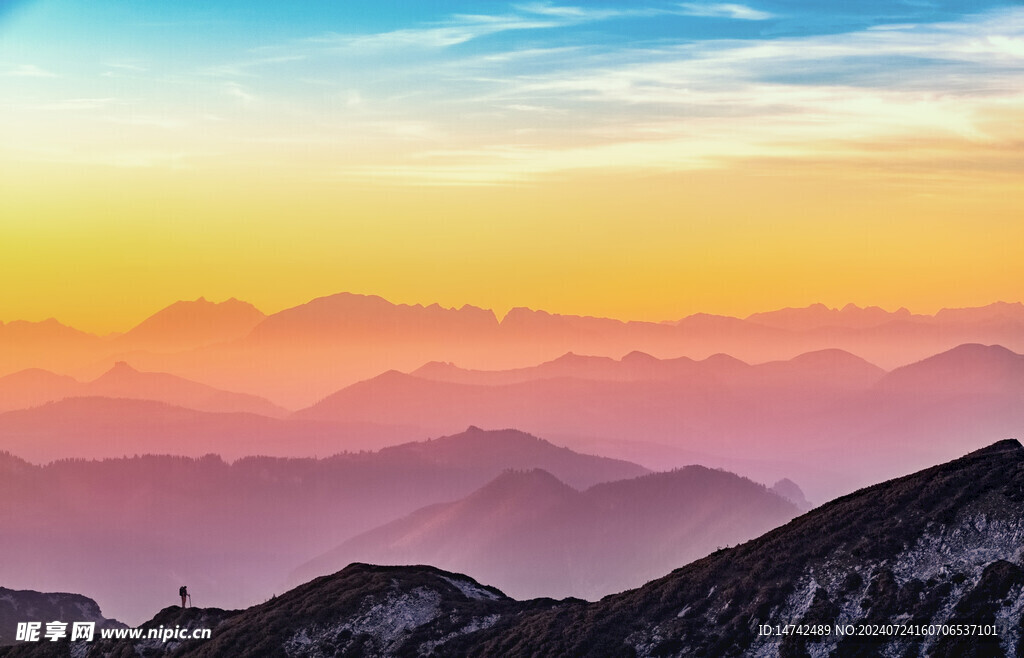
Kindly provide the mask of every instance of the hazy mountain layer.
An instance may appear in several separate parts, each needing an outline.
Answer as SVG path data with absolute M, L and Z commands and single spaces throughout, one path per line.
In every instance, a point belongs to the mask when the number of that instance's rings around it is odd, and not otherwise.
M 124 362 L 118 362 L 108 371 L 90 382 L 80 382 L 70 377 L 57 375 L 44 370 L 30 369 L 0 378 L 0 412 L 29 408 L 66 398 L 89 397 L 100 397 L 157 401 L 174 406 L 210 412 L 242 412 L 282 418 L 289 412 L 261 397 L 221 390 L 166 373 L 140 372 Z
M 170 603 L 182 582 L 189 584 L 197 603 L 234 607 L 248 605 L 282 590 L 287 574 L 292 568 L 360 533 L 426 505 L 459 499 L 489 482 L 508 468 L 543 468 L 579 488 L 647 473 L 634 464 L 576 453 L 517 431 L 489 432 L 473 429 L 458 435 L 398 446 L 374 453 L 350 453 L 319 460 L 248 457 L 229 464 L 215 455 L 199 458 L 148 456 L 97 461 L 63 460 L 39 467 L 0 453 L 0 582 L 12 587 L 90 592 L 112 615 L 132 623 L 148 616 L 148 611 Z
M 968 309 L 945 309 L 933 316 L 847 306 L 840 310 L 816 306 L 755 314 L 744 319 L 697 314 L 675 322 L 626 322 L 608 319 L 554 314 L 516 307 L 499 320 L 490 309 L 393 304 L 377 296 L 343 293 L 319 298 L 265 317 L 251 305 L 233 299 L 216 305 L 203 299 L 172 304 L 122 335 L 99 337 L 67 327 L 54 320 L 0 324 L 0 376 L 35 367 L 91 380 L 121 360 L 142 371 L 167 372 L 218 388 L 261 396 L 289 409 L 307 406 L 335 390 L 391 369 L 409 372 L 431 361 L 454 362 L 465 368 L 492 370 L 526 367 L 571 352 L 617 358 L 638 350 L 663 358 L 687 357 L 699 360 L 721 352 L 752 363 L 789 359 L 802 353 L 828 349 L 846 350 L 888 370 L 966 343 L 1000 344 L 1024 353 L 1024 305 L 1003 303 Z
M 641 585 L 671 569 L 726 546 L 748 540 L 797 516 L 799 509 L 760 485 L 726 472 L 692 466 L 680 470 L 596 485 L 580 493 L 543 470 L 507 472 L 463 499 L 419 509 L 408 516 L 358 536 L 301 568 L 292 576 L 295 583 L 338 570 L 352 562 L 371 562 L 375 564 L 430 564 L 446 570 L 469 573 L 517 598 L 572 596 L 593 599 Z
M 532 369 L 484 373 L 435 364 L 421 369 L 423 376 L 390 372 L 351 386 L 296 414 L 296 418 L 373 423 L 392 422 L 442 432 L 471 423 L 489 427 L 517 426 L 579 448 L 635 460 L 660 469 L 692 463 L 723 467 L 767 483 L 788 477 L 797 480 L 814 500 L 828 499 L 864 485 L 962 454 L 981 445 L 990 436 L 1024 436 L 1024 357 L 999 346 L 964 345 L 886 374 L 853 355 L 833 350 L 806 354 L 789 361 L 750 365 L 723 355 L 700 361 L 677 359 L 664 361 L 636 353 L 617 360 L 572 355 Z
M 519 602 L 468 577 L 430 567 L 385 567 L 354 564 L 335 574 L 315 579 L 270 601 L 224 618 L 209 641 L 150 648 L 184 656 L 415 656 L 426 655 L 475 656 L 833 656 L 924 655 L 940 658 L 1021 655 L 1024 645 L 1024 449 L 1017 441 L 1002 441 L 957 460 L 862 490 L 828 503 L 759 538 L 696 561 L 642 587 L 592 603 L 543 599 Z M 953 626 L 997 629 L 995 635 L 905 634 L 838 635 L 836 625 L 846 628 Z M 763 633 L 764 627 L 783 628 L 786 624 L 823 626 L 831 631 L 820 635 Z M 180 620 L 185 625 L 199 625 L 171 609 L 162 611 L 150 624 Z M 126 650 L 125 646 L 90 646 L 90 657 Z M 39 645 L 10 651 L 10 655 L 42 655 Z

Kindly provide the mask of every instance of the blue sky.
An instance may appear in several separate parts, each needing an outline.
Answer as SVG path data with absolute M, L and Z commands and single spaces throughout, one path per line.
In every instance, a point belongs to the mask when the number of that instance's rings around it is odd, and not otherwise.
M 607 158 L 644 169 L 688 169 L 744 157 L 792 157 L 807 142 L 830 136 L 843 139 L 947 139 L 1004 143 L 1011 128 L 1003 116 L 1017 106 L 1024 76 L 1024 9 L 1018 3 L 909 0 L 901 2 L 591 2 L 581 5 L 546 2 L 192 2 L 41 0 L 9 3 L 0 18 L 0 74 L 4 82 L 6 124 L 21 126 L 9 136 L 8 154 L 14 157 L 92 157 L 112 163 L 198 165 L 215 155 L 245 158 L 254 144 L 312 144 L 323 174 L 363 178 L 418 177 L 423 182 L 490 183 L 577 168 Z M 190 128 L 208 149 L 186 138 L 172 154 L 165 144 Z M 287 165 L 295 154 L 263 149 L 259 156 Z M 133 126 L 133 136 L 110 132 L 110 123 Z M 64 137 L 47 146 L 47 134 Z

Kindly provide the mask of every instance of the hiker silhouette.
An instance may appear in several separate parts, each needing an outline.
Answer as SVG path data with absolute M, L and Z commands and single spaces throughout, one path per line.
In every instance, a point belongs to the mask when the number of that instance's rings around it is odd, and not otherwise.
M 179 594 L 182 600 L 182 608 L 188 607 L 186 605 L 186 600 L 188 596 L 188 592 L 187 587 L 183 585 L 179 589 Z

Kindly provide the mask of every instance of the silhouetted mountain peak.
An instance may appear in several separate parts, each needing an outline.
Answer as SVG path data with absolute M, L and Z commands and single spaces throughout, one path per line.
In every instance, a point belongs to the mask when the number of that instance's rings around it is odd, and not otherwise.
M 1021 356 L 1000 345 L 986 345 L 975 343 L 967 343 L 955 347 L 932 358 L 937 359 L 941 358 L 950 360 L 967 359 L 977 359 L 982 358 L 994 361 L 1001 359 L 1015 359 Z
M 543 439 L 515 429 L 486 430 L 471 425 L 463 433 L 383 448 L 378 453 L 383 456 L 407 456 L 454 468 L 493 469 L 498 473 L 507 469 L 522 469 L 543 468 L 571 487 L 584 487 L 599 482 L 641 475 L 649 471 L 629 462 L 577 453 L 565 447 L 556 446 Z
M 625 492 L 637 500 L 672 499 L 697 499 L 711 491 L 720 496 L 741 500 L 754 496 L 767 494 L 768 489 L 763 485 L 725 470 L 709 468 L 701 465 L 690 465 L 662 472 L 656 472 L 635 478 L 598 484 L 587 490 L 588 494 L 605 496 L 612 492 L 619 497 Z
M 35 322 L 20 320 L 16 320 L 5 323 L 0 323 L 0 328 L 3 332 L 4 337 L 19 340 L 27 339 L 50 340 L 73 339 L 96 339 L 95 336 L 66 325 L 51 317 L 44 320 Z
M 543 310 L 534 310 L 527 307 L 513 307 L 507 311 L 501 320 L 501 325 L 506 323 L 515 324 L 519 321 L 523 320 L 527 320 L 534 317 L 550 317 L 551 314 Z
M 410 331 L 410 337 L 427 332 L 471 332 L 497 328 L 498 323 L 493 311 L 466 304 L 459 308 L 448 308 L 436 303 L 425 306 L 421 304 L 395 304 L 379 296 L 344 292 L 314 299 L 306 303 L 273 314 L 260 324 L 254 333 L 257 337 L 288 337 L 298 333 L 312 338 L 331 339 L 347 333 L 386 332 L 399 335 Z
M 775 483 L 770 490 L 797 506 L 802 511 L 808 511 L 812 506 L 806 498 L 804 493 L 800 487 L 794 482 L 787 478 L 783 478 Z
M 38 368 L 29 368 L 1 377 L 0 381 L 19 386 L 29 386 L 58 383 L 67 383 L 71 384 L 78 383 L 72 378 L 65 375 L 60 375 L 44 369 Z
M 704 364 L 716 366 L 741 367 L 749 367 L 749 364 L 735 357 L 724 353 L 716 353 L 703 360 Z
M 528 433 L 513 429 L 491 430 L 486 430 L 471 424 L 464 432 L 437 438 L 420 443 L 402 444 L 406 446 L 417 446 L 424 449 L 429 448 L 435 451 L 441 448 L 456 452 L 463 449 L 490 447 L 513 449 L 520 447 L 528 447 L 533 448 L 544 447 L 556 450 L 567 450 L 555 446 L 544 440 Z M 393 448 L 385 448 L 384 451 L 400 448 L 404 446 L 397 446 Z
M 433 440 L 435 444 L 446 443 L 451 446 L 462 445 L 525 446 L 548 449 L 563 452 L 567 454 L 573 452 L 567 448 L 557 446 L 544 439 L 530 433 L 511 428 L 505 429 L 485 429 L 470 424 L 464 432 L 439 438 Z
M 111 376 L 117 376 L 138 374 L 141 372 L 125 361 L 117 361 L 102 377 Z
M 638 350 L 634 350 L 623 356 L 621 360 L 623 364 L 646 364 L 659 362 L 660 360 L 650 354 Z
M 201 297 L 193 301 L 178 301 L 158 311 L 118 338 L 118 343 L 140 349 L 189 349 L 240 338 L 248 333 L 265 318 L 264 314 L 252 305 L 232 298 L 219 303 L 212 302 Z
M 508 469 L 483 487 L 472 494 L 471 498 L 487 499 L 492 500 L 498 499 L 527 500 L 538 496 L 547 497 L 560 497 L 578 493 L 575 489 L 569 486 L 544 469 L 536 468 L 523 470 Z
M 918 362 L 893 370 L 878 383 L 883 390 L 899 390 L 911 395 L 926 392 L 944 391 L 950 394 L 977 394 L 988 393 L 1011 394 L 1020 393 L 1024 380 L 1024 356 L 1013 352 L 999 345 L 964 344 Z
M 791 362 L 812 365 L 853 364 L 874 366 L 864 359 L 849 352 L 835 348 L 826 349 L 803 353 L 791 359 Z
M 454 362 L 446 361 L 431 361 L 426 363 L 410 373 L 409 374 L 416 376 L 422 374 L 426 374 L 438 372 L 442 373 L 447 372 L 461 370 Z
M 886 373 L 883 369 L 860 357 L 843 350 L 832 348 L 800 354 L 786 362 L 778 362 L 790 368 L 799 368 L 807 378 L 823 378 L 838 383 L 856 384 L 866 388 L 881 379 Z

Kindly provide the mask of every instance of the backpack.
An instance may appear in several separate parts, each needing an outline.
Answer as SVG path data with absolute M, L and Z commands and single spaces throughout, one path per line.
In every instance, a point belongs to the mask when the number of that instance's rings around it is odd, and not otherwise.
M 186 586 L 183 586 L 179 588 L 179 595 L 182 596 L 186 596 L 187 592 L 187 590 Z

